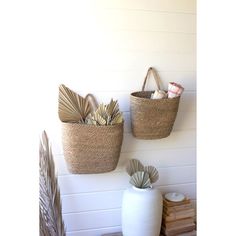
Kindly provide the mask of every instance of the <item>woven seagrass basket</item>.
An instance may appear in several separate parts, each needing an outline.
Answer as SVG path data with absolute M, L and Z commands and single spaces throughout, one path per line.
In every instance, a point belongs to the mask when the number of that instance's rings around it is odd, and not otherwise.
M 64 155 L 67 165 L 69 171 L 74 174 L 83 174 L 102 173 L 111 171 L 115 169 L 118 163 L 119 158 L 123 139 L 124 122 L 112 125 L 100 126 L 85 124 L 76 123 L 62 122 L 62 142 Z M 89 94 L 92 104 L 95 108 L 97 105 L 95 98 L 90 94 Z
M 144 90 L 148 76 L 152 73 L 156 82 L 158 90 L 160 88 L 159 81 L 160 79 L 156 71 L 151 67 L 150 67 L 144 80 L 142 91 L 135 92 L 131 93 L 130 98 L 131 125 L 132 129 L 132 133 L 134 137 L 141 139 L 160 139 L 169 136 L 172 130 L 177 114 L 180 100 L 180 96 L 173 98 L 150 99 L 151 95 L 154 91 L 144 91 Z

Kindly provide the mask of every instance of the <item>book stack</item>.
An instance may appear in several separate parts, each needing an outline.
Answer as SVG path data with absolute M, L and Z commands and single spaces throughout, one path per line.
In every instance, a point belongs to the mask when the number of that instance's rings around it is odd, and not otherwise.
M 162 223 L 161 232 L 163 236 L 180 236 L 189 235 L 194 236 L 196 235 L 194 219 L 195 215 L 195 210 L 190 200 L 185 198 L 184 200 L 177 202 L 170 201 L 164 198 L 163 196 L 163 210 Z

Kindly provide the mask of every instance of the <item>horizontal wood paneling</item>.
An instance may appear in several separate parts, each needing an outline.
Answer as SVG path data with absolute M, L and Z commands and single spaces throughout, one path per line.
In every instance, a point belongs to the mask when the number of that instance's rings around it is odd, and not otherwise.
M 192 61 L 195 57 L 195 55 L 181 54 L 169 55 L 165 54 L 165 57 L 171 57 L 165 61 L 163 57 L 157 53 L 152 59 L 150 55 L 148 57 L 143 53 L 133 53 L 136 58 L 135 60 L 140 61 L 140 67 L 135 68 L 131 70 L 112 70 L 111 68 L 103 69 L 94 69 L 89 73 L 90 75 L 89 77 L 81 71 L 79 72 L 81 73 L 75 81 L 69 81 L 69 85 L 73 88 L 79 91 L 91 91 L 91 83 L 96 85 L 96 91 L 104 91 L 104 86 L 108 87 L 111 91 L 126 91 L 127 89 L 135 91 L 141 90 L 142 86 L 149 65 L 155 66 L 159 71 L 160 79 L 161 77 L 162 88 L 167 89 L 168 83 L 174 81 L 181 84 L 185 89 L 185 91 L 192 90 L 196 90 L 196 78 L 195 67 L 192 63 Z M 145 90 L 154 90 L 156 86 L 154 79 L 150 78 L 147 82 Z M 98 81 L 93 79 L 98 77 L 102 78 Z M 83 77 L 87 78 L 81 84 Z M 171 62 L 170 58 L 177 58 L 172 61 Z M 148 67 L 143 66 L 144 62 L 147 66 Z M 124 56 L 124 60 L 128 58 Z M 150 62 L 145 62 L 145 61 L 146 59 Z M 157 63 L 158 60 L 161 63 Z M 181 66 L 183 70 L 181 72 Z
M 81 67 L 72 73 L 67 70 L 72 70 L 71 65 L 67 65 L 65 57 L 72 56 L 65 54 L 61 60 L 61 64 L 65 63 L 65 66 L 58 69 L 52 77 L 55 77 L 55 81 L 62 80 L 61 78 L 67 78 L 67 85 L 84 92 L 96 89 L 96 85 L 98 84 L 98 90 L 108 91 L 109 90 L 116 91 L 125 88 L 125 90 L 140 89 L 148 67 L 153 66 L 159 71 L 175 72 L 179 78 L 179 82 L 182 82 L 184 87 L 187 84 L 191 84 L 195 82 L 195 80 L 191 81 L 191 78 L 195 79 L 195 75 L 190 77 L 182 72 L 191 72 L 196 71 L 196 57 L 195 52 L 189 47 L 194 47 L 194 43 L 187 37 L 194 37 L 190 35 L 178 37 L 174 35 L 164 35 L 166 36 L 157 35 L 154 37 L 151 35 L 147 35 L 148 38 L 152 38 L 153 42 L 147 42 L 143 39 L 136 43 L 138 48 L 134 48 L 135 46 L 132 41 L 136 41 L 135 37 L 139 38 L 139 35 L 134 35 L 132 40 L 128 41 L 124 38 L 121 39 L 119 35 L 114 35 L 114 39 L 110 39 L 113 44 L 117 47 L 115 40 L 123 41 L 124 46 L 131 44 L 133 48 L 129 50 L 122 49 L 122 47 L 116 48 L 109 47 L 109 41 L 107 47 L 101 46 L 101 50 L 97 51 L 91 50 L 91 52 L 83 51 L 85 49 L 81 48 L 75 49 L 77 54 L 74 64 L 80 63 Z M 168 41 L 169 39 L 180 48 L 173 52 L 170 52 L 171 46 Z M 162 47 L 159 42 L 161 39 L 166 46 L 166 49 L 162 51 L 158 50 L 158 47 Z M 181 47 L 186 48 L 184 45 L 188 40 L 189 50 L 181 51 Z M 115 84 L 123 82 L 127 80 L 127 84 L 116 88 Z M 168 77 L 162 76 L 162 80 L 166 83 L 169 82 Z M 90 82 L 93 86 L 88 86 L 88 82 Z M 159 40 L 154 40 L 156 36 Z M 114 84 L 110 82 L 114 80 Z
M 153 165 L 157 167 L 158 169 L 161 168 L 175 167 L 182 166 L 192 166 L 196 164 L 196 152 L 195 147 L 193 148 L 183 148 L 174 149 L 176 148 L 166 149 L 152 150 L 138 151 L 123 153 L 121 155 L 119 163 L 117 168 L 119 171 L 124 169 L 127 164 L 128 160 L 134 158 L 139 160 L 145 165 Z
M 80 44 L 76 45 L 73 52 L 66 50 L 61 50 L 59 44 L 52 45 L 51 51 L 49 52 L 49 56 L 46 60 L 50 59 L 51 54 L 61 52 L 63 56 L 75 56 L 75 60 L 72 65 L 73 65 L 79 62 L 81 64 L 81 68 L 91 69 L 91 64 L 95 68 L 106 68 L 105 64 L 113 69 L 119 69 L 130 68 L 130 63 L 126 65 L 125 61 L 118 65 L 113 64 L 120 58 L 119 52 L 143 52 L 150 53 L 150 57 L 154 53 L 160 53 L 164 56 L 163 54 L 195 54 L 196 40 L 196 34 L 190 34 L 171 32 L 149 31 L 112 30 L 114 31 L 96 32 L 92 31 L 84 32 L 87 37 L 82 39 L 79 34 L 75 36 L 71 35 L 73 37 L 72 41 L 79 40 Z M 87 43 L 91 44 L 89 48 L 82 46 Z M 62 58 L 59 60 L 65 61 L 65 66 L 67 66 L 66 58 Z M 96 37 L 96 44 L 94 40 Z
M 64 57 L 60 63 L 65 65 L 57 69 L 54 74 L 43 76 L 48 77 L 47 87 L 44 89 L 49 91 L 52 95 L 51 98 L 56 100 L 52 102 L 52 106 L 56 102 L 59 84 L 64 83 L 70 88 L 79 92 L 83 95 L 89 92 L 104 91 L 137 91 L 141 89 L 148 67 L 152 66 L 156 68 L 159 72 L 164 89 L 166 89 L 169 82 L 174 81 L 181 84 L 185 89 L 185 91 L 192 90 L 196 90 L 196 67 L 195 62 L 196 58 L 196 54 L 177 54 L 171 53 L 125 52 L 109 53 L 103 52 L 95 56 L 97 56 L 101 62 L 97 63 L 92 67 L 89 67 L 89 64 L 85 63 L 81 68 L 73 71 L 71 63 L 68 67 Z M 150 78 L 147 83 L 146 90 L 152 90 L 156 88 L 156 85 L 153 78 Z M 78 60 L 83 59 L 83 53 L 78 54 Z M 123 64 L 119 65 L 118 61 Z M 75 67 L 78 62 L 76 62 L 74 66 Z
M 196 36 L 191 34 L 184 34 L 180 33 L 170 32 L 136 31 L 129 31 L 107 31 L 103 34 L 99 36 L 97 44 L 98 43 L 101 48 L 112 50 L 142 51 L 151 52 L 149 51 L 155 52 L 164 53 L 195 53 L 196 40 Z M 96 64 L 102 63 L 98 61 L 95 54 L 93 58 L 90 57 L 90 61 L 96 59 Z M 102 51 L 96 48 L 96 52 Z M 93 47 L 88 52 L 92 49 L 95 50 Z
M 124 91 L 137 91 L 141 90 L 145 75 L 149 66 L 154 66 L 157 70 L 161 70 L 160 75 L 163 89 L 167 89 L 168 83 L 174 81 L 181 84 L 185 88 L 185 92 L 189 90 L 192 91 L 196 89 L 196 83 L 195 66 L 192 61 L 195 60 L 195 55 L 187 54 L 166 54 L 163 56 L 157 55 L 153 57 L 140 55 L 143 53 L 130 53 L 131 57 L 133 54 L 133 59 L 121 54 L 120 61 L 127 60 L 127 62 L 122 70 L 116 68 L 116 62 L 111 57 L 109 64 L 114 63 L 113 65 L 109 65 L 103 61 L 104 64 L 97 68 L 93 68 L 89 74 L 90 76 L 86 75 L 89 73 L 84 68 L 80 70 L 75 80 L 68 80 L 67 86 L 81 93 L 90 92 L 96 93 L 97 91 L 112 91 L 113 93 Z M 147 83 L 146 90 L 153 90 L 157 87 L 153 78 L 150 78 Z M 133 62 L 136 60 L 138 65 L 140 62 L 140 67 L 133 67 L 131 64 L 129 68 L 127 63 Z M 62 82 L 58 81 L 54 86 L 57 87 Z M 94 79 L 98 77 L 102 78 L 98 81 Z M 109 90 L 105 90 L 105 86 L 109 88 Z M 105 68 L 107 64 L 107 70 Z
M 97 89 L 93 92 L 104 91 L 104 86 L 108 87 L 112 91 L 125 91 L 128 89 L 133 91 L 137 91 L 141 90 L 142 86 L 149 65 L 165 70 L 159 72 L 162 84 L 162 88 L 167 89 L 168 83 L 174 81 L 180 84 L 187 90 L 196 90 L 196 76 L 195 71 L 190 70 L 195 70 L 195 66 L 192 63 L 192 58 L 196 57 L 193 55 L 184 55 L 180 54 L 176 55 L 168 55 L 165 57 L 177 58 L 172 61 L 170 59 L 164 60 L 162 56 L 158 55 L 157 54 L 156 59 L 151 59 L 150 55 L 148 58 L 149 63 L 144 62 L 145 59 L 142 55 L 138 55 L 135 60 L 139 60 L 141 64 L 139 68 L 135 68 L 132 70 L 113 70 L 109 68 L 102 70 L 101 68 L 92 70 L 90 73 L 90 77 L 86 76 L 85 72 L 81 71 L 76 80 L 72 81 L 68 81 L 68 86 L 79 91 L 90 91 L 95 88 Z M 145 90 L 154 90 L 156 86 L 154 79 L 150 78 L 147 82 Z M 102 78 L 98 81 L 93 79 L 98 77 Z M 95 84 L 95 87 L 91 89 L 91 84 Z M 145 67 L 143 65 L 144 63 L 148 66 Z M 161 63 L 157 63 L 158 60 Z M 181 72 L 181 66 L 183 70 Z M 177 62 L 179 65 L 178 67 Z
M 177 114 L 177 116 L 173 127 L 173 131 L 182 130 L 192 129 L 196 129 L 196 112 L 190 111 L 192 112 L 187 112 L 179 111 Z
M 154 150 L 136 151 L 121 153 L 117 168 L 113 171 L 115 172 L 119 171 L 124 171 L 125 167 L 127 164 L 128 160 L 133 158 L 138 159 L 145 165 L 153 165 L 159 168 L 175 167 L 182 166 L 191 166 L 196 164 L 196 152 L 195 148 L 179 148 L 175 149 L 166 149 Z M 54 158 L 57 171 L 58 175 L 66 175 L 70 174 L 67 169 L 66 163 L 64 159 L 63 155 L 55 155 L 55 158 Z
M 96 1 L 97 5 L 95 6 L 99 7 L 117 9 L 121 8 L 122 9 L 134 9 L 138 10 L 159 11 L 174 12 L 187 13 L 195 13 L 196 11 L 196 1 L 194 0 L 147 0 L 149 1 L 138 0 L 132 1 L 134 0 L 112 0 L 114 1 L 106 0 L 98 0 Z
M 101 236 L 101 235 L 113 232 L 121 232 L 121 226 L 116 226 L 118 227 L 111 227 L 95 229 L 87 230 L 83 230 L 77 231 L 67 232 L 67 236 Z
M 83 230 L 90 229 L 101 228 L 108 227 L 112 227 L 121 225 L 121 209 L 115 209 L 111 210 L 107 210 L 96 212 L 74 213 L 76 214 L 64 214 L 63 217 L 66 227 L 67 231 Z
M 147 140 L 135 139 L 132 135 L 131 133 L 124 133 L 123 143 L 122 145 L 121 152 L 143 151 L 144 150 L 155 150 L 171 148 L 179 148 L 194 147 L 196 144 L 196 134 L 195 130 L 187 130 L 185 131 L 173 131 L 167 138 L 155 140 Z M 61 142 L 61 138 L 62 137 L 58 136 L 53 140 L 52 141 L 52 146 L 53 152 L 55 155 L 59 154 L 63 154 L 63 152 Z
M 78 213 L 90 211 L 98 211 L 106 209 L 114 209 L 121 208 L 122 204 L 122 199 L 124 190 L 113 190 L 115 191 L 95 192 L 87 193 L 83 193 L 67 195 L 63 195 L 62 198 L 63 213 Z M 159 186 L 160 191 L 164 194 L 169 191 L 175 191 L 182 192 L 192 199 L 196 199 L 196 193 L 195 184 L 191 183 L 189 184 L 172 185 L 166 186 Z
M 98 22 L 107 30 L 119 30 L 156 31 L 176 32 L 187 33 L 195 33 L 196 29 L 195 28 L 196 23 L 195 21 L 196 17 L 192 14 L 183 14 L 164 12 L 145 11 L 141 11 L 121 9 L 107 9 L 99 12 Z
M 124 189 L 129 186 L 129 178 L 128 174 L 124 172 L 112 172 L 100 174 L 75 175 L 69 175 L 59 176 L 58 178 L 62 195 L 74 193 L 93 192 L 107 191 Z M 160 168 L 158 169 L 160 177 L 156 184 L 159 185 L 179 184 L 184 183 L 195 182 L 196 178 L 196 170 L 195 166 L 184 166 L 182 167 L 178 167 Z
M 137 151 L 163 149 L 171 148 L 190 147 L 194 147 L 196 144 L 196 134 L 194 130 L 191 130 L 187 131 L 176 131 L 171 133 L 167 138 L 154 140 L 147 140 L 135 139 L 130 133 L 124 134 L 124 140 L 122 146 L 122 152 Z
M 62 198 L 62 204 L 63 208 L 62 209 L 63 213 L 72 213 L 79 212 L 94 211 L 108 209 L 121 208 L 123 194 L 124 190 L 119 190 L 115 191 L 111 191 L 90 193 L 84 193 L 68 195 L 63 195 Z
M 107 31 L 103 32 L 85 31 L 78 29 L 76 29 L 77 35 L 69 34 L 71 38 L 72 43 L 77 43 L 73 49 L 73 51 L 68 50 L 68 48 L 61 48 L 61 43 L 60 39 L 57 41 L 48 42 L 50 46 L 50 51 L 48 51 L 48 56 L 43 63 L 47 63 L 52 59 L 55 53 L 59 58 L 58 63 L 64 62 L 66 67 L 70 67 L 73 71 L 76 64 L 80 63 L 80 69 L 91 69 L 91 64 L 93 68 L 99 68 L 101 67 L 105 69 L 105 64 L 113 69 L 120 69 L 129 68 L 130 64 L 126 65 L 125 61 L 118 65 L 114 65 L 113 61 L 116 62 L 116 56 L 119 60 L 119 52 L 139 52 L 169 54 L 194 54 L 196 45 L 196 34 L 188 34 L 172 32 L 150 31 L 137 31 L 123 30 Z M 71 57 L 74 56 L 74 60 L 70 66 L 66 57 Z M 57 67 L 52 60 L 51 65 L 60 71 L 64 68 Z M 84 47 L 86 43 L 90 44 L 90 47 Z M 54 33 L 59 37 L 61 36 L 59 32 Z M 83 38 L 80 33 L 85 33 Z
M 112 172 L 108 173 L 92 175 L 73 175 L 59 176 L 59 178 L 58 178 L 62 195 L 66 194 L 77 193 L 95 192 L 108 191 L 120 189 L 124 189 L 124 188 L 128 187 L 128 176 L 123 172 Z

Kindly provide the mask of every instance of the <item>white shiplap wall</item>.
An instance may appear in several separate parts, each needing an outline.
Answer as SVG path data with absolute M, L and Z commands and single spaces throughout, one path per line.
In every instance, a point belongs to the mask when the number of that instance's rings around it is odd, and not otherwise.
M 41 52 L 46 54 L 43 64 L 49 73 L 44 75 L 45 89 L 42 101 L 45 105 L 45 115 L 41 117 L 42 121 L 51 141 L 59 179 L 63 208 L 63 214 L 68 236 L 97 236 L 103 233 L 121 231 L 121 204 L 123 191 L 129 186 L 128 177 L 124 170 L 127 161 L 132 158 L 140 159 L 143 163 L 156 166 L 160 174 L 160 179 L 157 184 L 163 193 L 170 191 L 179 191 L 185 193 L 192 199 L 196 200 L 196 116 L 195 37 L 196 29 L 195 0 L 112 0 L 103 0 L 91 1 L 76 1 L 51 3 L 41 14 L 49 19 L 48 26 L 45 30 L 45 36 L 41 38 L 47 45 L 47 52 L 43 47 Z M 82 95 L 92 92 L 100 102 L 108 102 L 111 98 L 118 99 L 125 118 L 125 133 L 121 156 L 117 169 L 113 172 L 93 175 L 73 175 L 68 172 L 64 161 L 61 144 L 60 124 L 57 113 L 58 86 L 61 82 Z M 168 138 L 157 140 L 140 140 L 133 138 L 130 129 L 129 96 L 131 91 L 140 90 L 144 77 L 149 66 L 155 67 L 159 72 L 165 88 L 170 80 L 182 84 L 185 90 L 180 102 L 180 106 L 173 132 Z M 149 81 L 147 89 L 154 88 L 154 81 Z

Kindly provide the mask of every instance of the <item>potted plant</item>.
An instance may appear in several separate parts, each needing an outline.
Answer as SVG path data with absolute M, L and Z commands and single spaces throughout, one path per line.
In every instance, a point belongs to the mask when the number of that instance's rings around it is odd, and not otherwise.
M 156 168 L 152 166 L 143 166 L 139 160 L 133 159 L 129 161 L 129 162 L 126 168 L 127 173 L 131 176 L 130 181 L 132 186 L 124 191 L 122 205 L 122 231 L 124 236 L 159 236 L 161 227 L 163 201 L 162 196 L 158 188 L 151 185 L 158 180 L 159 176 L 158 172 Z

